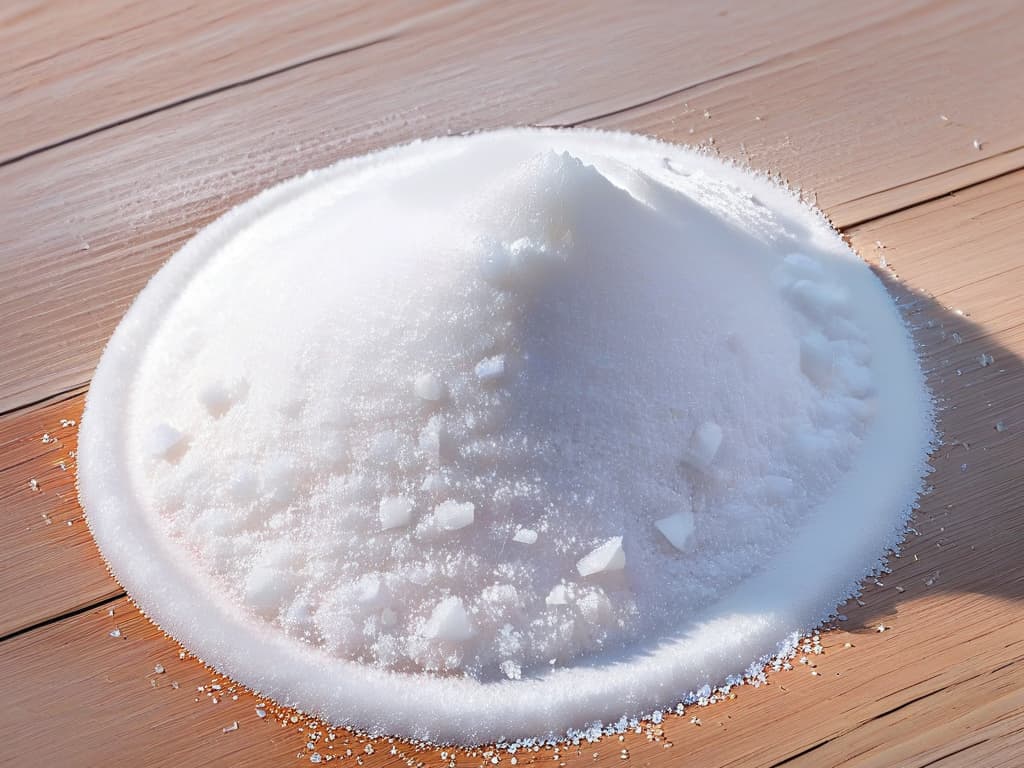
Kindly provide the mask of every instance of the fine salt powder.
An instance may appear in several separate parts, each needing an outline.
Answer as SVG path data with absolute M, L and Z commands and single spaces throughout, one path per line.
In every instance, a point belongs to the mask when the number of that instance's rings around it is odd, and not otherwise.
M 148 615 L 192 651 L 243 684 L 341 724 L 397 735 L 463 743 L 553 735 L 650 711 L 742 671 L 833 611 L 899 536 L 918 489 L 931 436 L 930 404 L 907 332 L 884 288 L 817 213 L 768 180 L 683 148 L 621 133 L 517 130 L 417 143 L 348 161 L 276 187 L 229 213 L 182 248 L 141 294 L 109 343 L 92 384 L 80 438 L 79 483 L 87 519 L 114 572 Z

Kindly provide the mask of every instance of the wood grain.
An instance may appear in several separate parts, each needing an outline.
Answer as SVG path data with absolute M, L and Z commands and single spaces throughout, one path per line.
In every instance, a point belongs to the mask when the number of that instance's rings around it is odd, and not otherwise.
M 316 62 L 150 115 L 0 168 L 0 186 L 8 203 L 0 209 L 0 349 L 0 413 L 86 382 L 104 342 L 132 298 L 163 261 L 200 226 L 270 183 L 358 152 L 416 137 L 514 124 L 583 122 L 646 131 L 676 141 L 711 139 L 728 154 L 815 190 L 818 200 L 839 224 L 862 220 L 1016 167 L 1024 160 L 1024 100 L 1020 100 L 1024 55 L 1015 31 L 1024 19 L 1024 6 L 1015 2 L 835 4 L 825 14 L 806 1 L 779 8 L 764 3 L 733 11 L 708 4 L 637 3 L 627 15 L 616 6 L 537 3 L 474 6 L 461 13 L 434 17 L 370 47 Z
M 5 107 L 0 112 L 0 164 L 138 116 L 314 60 L 334 55 L 399 34 L 415 25 L 416 21 L 445 7 L 445 3 L 422 0 L 386 5 L 370 2 L 327 3 L 304 0 L 282 3 L 265 0 L 224 0 L 214 3 L 173 2 L 149 3 L 108 0 L 102 3 L 39 2 L 0 7 L 0 50 L 5 51 L 5 65 L 0 74 L 0 92 Z

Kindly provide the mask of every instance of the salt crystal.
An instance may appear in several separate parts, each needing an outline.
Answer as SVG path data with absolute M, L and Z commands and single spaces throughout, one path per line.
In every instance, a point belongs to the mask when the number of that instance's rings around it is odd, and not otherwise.
M 382 530 L 407 526 L 411 521 L 414 504 L 413 500 L 405 497 L 387 497 L 379 502 L 379 517 Z
M 153 428 L 150 434 L 149 447 L 151 456 L 170 462 L 174 462 L 181 458 L 187 446 L 188 439 L 186 435 L 168 424 L 160 423 Z
M 473 635 L 473 627 L 468 614 L 461 599 L 457 597 L 448 597 L 439 602 L 433 610 L 429 619 L 424 626 L 423 636 L 430 639 L 458 642 L 465 641 Z
M 215 223 L 156 275 L 107 346 L 87 398 L 78 481 L 90 527 L 112 570 L 148 614 L 215 668 L 237 670 L 243 684 L 359 727 L 449 741 L 481 743 L 511 732 L 551 737 L 595 719 L 614 724 L 625 706 L 653 713 L 675 693 L 702 687 L 707 673 L 738 672 L 785 640 L 764 627 L 813 626 L 883 554 L 916 494 L 929 440 L 930 402 L 907 331 L 882 284 L 813 210 L 770 180 L 691 151 L 632 136 L 586 132 L 517 131 L 421 142 L 303 176 Z M 681 633 L 680 616 L 706 618 L 702 633 Z M 697 703 L 709 704 L 728 695 L 710 687 Z M 318 684 L 310 685 L 306 660 L 316 657 Z
M 550 606 L 554 606 L 567 605 L 569 601 L 569 592 L 564 584 L 558 584 L 553 587 L 545 598 L 545 603 Z
M 166 670 L 164 666 L 163 665 L 158 663 L 154 667 L 154 673 L 159 674 L 164 674 Z
M 535 530 L 527 528 L 519 528 L 513 536 L 513 541 L 524 544 L 535 544 L 538 538 L 538 534 Z
M 486 383 L 491 383 L 499 381 L 505 374 L 505 355 L 498 355 L 486 358 L 477 363 L 475 367 L 475 374 L 480 381 Z
M 204 407 L 210 416 L 218 418 L 224 415 L 231 407 L 233 403 L 231 393 L 226 386 L 218 382 L 206 385 L 197 392 L 197 399 Z
M 430 402 L 437 402 L 444 398 L 444 386 L 438 377 L 431 373 L 425 373 L 418 376 L 414 381 L 414 392 L 416 396 L 422 400 Z
M 472 502 L 460 502 L 448 500 L 435 507 L 434 517 L 438 527 L 444 530 L 452 531 L 460 529 L 470 525 L 474 522 L 475 506 Z
M 238 730 L 239 726 L 237 721 L 233 721 L 231 724 L 222 728 L 222 733 L 227 733 Z
M 688 451 L 685 452 L 684 461 L 693 467 L 702 470 L 707 468 L 715 458 L 721 445 L 723 437 L 722 428 L 716 423 L 712 421 L 706 421 L 696 428 L 691 437 Z
M 601 573 L 625 569 L 626 559 L 622 543 L 624 537 L 618 536 L 609 539 L 594 549 L 578 561 L 576 567 L 581 576 L 586 577 Z
M 694 520 L 692 512 L 687 510 L 678 512 L 667 517 L 655 521 L 654 525 L 670 544 L 679 551 L 686 551 L 688 542 L 694 531 Z

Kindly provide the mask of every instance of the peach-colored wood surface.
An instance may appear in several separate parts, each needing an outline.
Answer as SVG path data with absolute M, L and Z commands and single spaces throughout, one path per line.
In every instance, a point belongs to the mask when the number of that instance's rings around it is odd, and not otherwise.
M 664 3 L 128 4 L 102 3 L 15 3 L 0 9 L 0 166 L 0 708 L 0 765 L 303 765 L 314 750 L 366 765 L 448 765 L 439 752 L 363 740 L 340 731 L 308 748 L 310 724 L 270 709 L 261 720 L 253 693 L 210 690 L 214 676 L 141 617 L 108 574 L 81 518 L 74 491 L 75 430 L 89 376 L 106 338 L 147 277 L 197 228 L 268 183 L 354 153 L 411 138 L 506 124 L 586 124 L 643 131 L 671 140 L 705 142 L 730 158 L 779 173 L 813 194 L 903 303 L 940 405 L 945 444 L 934 455 L 931 485 L 895 570 L 842 610 L 849 619 L 822 637 L 827 652 L 790 672 L 773 674 L 767 687 L 738 689 L 736 699 L 669 719 L 657 730 L 575 748 L 518 756 L 518 764 L 679 766 L 1024 766 L 1024 405 L 1024 170 L 1024 6 L 1014 2 L 799 3 L 789 4 Z M 459 753 L 457 765 L 491 765 L 489 755 Z
M 1017 30 L 1024 28 L 1024 4 L 1017 2 L 961 3 L 802 3 L 758 4 L 731 10 L 710 2 L 583 3 L 487 3 L 433 16 L 380 43 L 180 104 L 0 167 L 0 282 L 13 298 L 0 307 L 0 413 L 86 383 L 104 342 L 129 302 L 163 260 L 201 225 L 268 184 L 351 154 L 418 137 L 519 123 L 575 123 L 648 132 L 670 140 L 710 143 L 728 156 L 777 173 L 812 191 L 840 226 L 861 221 L 1024 165 L 1024 106 L 1020 94 L 1024 57 Z M 100 86 L 90 99 L 106 109 L 108 92 Z M 131 72 L 120 71 L 122 87 L 131 87 Z

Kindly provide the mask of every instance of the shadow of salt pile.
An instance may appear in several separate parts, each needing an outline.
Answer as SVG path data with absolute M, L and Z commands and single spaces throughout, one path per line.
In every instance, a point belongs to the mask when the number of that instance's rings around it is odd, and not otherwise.
M 892 572 L 864 582 L 863 594 L 838 609 L 847 620 L 839 625 L 851 632 L 876 632 L 878 626 L 897 619 L 903 606 L 918 599 L 966 593 L 991 596 L 1003 600 L 1024 600 L 1024 564 L 1020 556 L 1024 532 L 1022 487 L 1018 465 L 1024 453 L 1021 437 L 1024 415 L 1019 399 L 1024 390 L 1024 366 L 1018 353 L 994 342 L 987 329 L 922 292 L 913 290 L 887 269 L 871 267 L 895 300 L 913 335 L 929 387 L 935 399 L 937 428 L 942 441 L 928 460 L 932 470 L 900 551 L 887 560 Z

